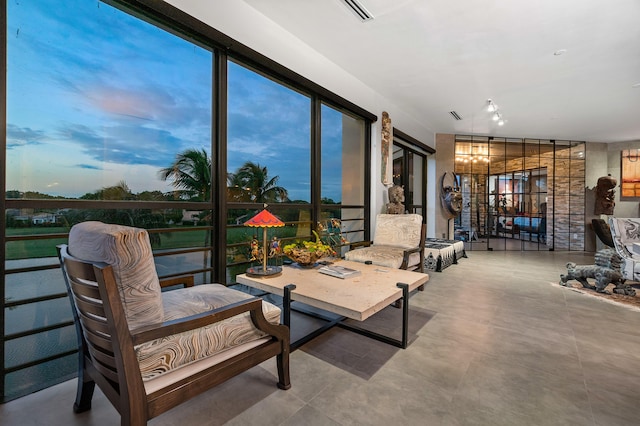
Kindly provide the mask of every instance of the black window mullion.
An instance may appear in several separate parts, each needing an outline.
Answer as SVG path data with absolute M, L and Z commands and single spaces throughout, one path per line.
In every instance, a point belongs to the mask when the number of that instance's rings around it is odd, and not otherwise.
M 227 199 L 227 183 L 226 178 L 227 174 L 228 110 L 228 59 L 225 53 L 216 51 L 214 55 L 214 72 L 212 85 L 213 89 L 213 102 L 212 109 L 213 117 L 212 154 L 212 181 L 211 188 L 213 192 L 210 198 L 212 202 L 211 208 L 212 214 L 212 241 L 226 242 L 224 244 L 212 244 L 212 260 L 214 268 L 214 282 L 226 283 L 226 246 L 227 236 L 226 219 L 228 214 Z
M 316 96 L 312 96 L 311 101 L 311 112 L 310 116 L 311 124 L 311 157 L 311 202 L 313 209 L 311 217 L 312 221 L 311 229 L 315 229 L 316 225 L 320 219 L 321 215 L 321 182 L 322 166 L 321 162 L 322 156 L 322 148 L 321 144 L 322 136 L 322 116 L 321 118 L 322 105 L 320 99 Z

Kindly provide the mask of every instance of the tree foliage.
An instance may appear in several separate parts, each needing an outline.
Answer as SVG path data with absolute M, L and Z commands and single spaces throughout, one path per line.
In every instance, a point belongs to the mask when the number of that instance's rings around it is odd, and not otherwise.
M 210 199 L 211 187 L 211 171 L 212 165 L 211 160 L 205 150 L 188 149 L 183 152 L 178 154 L 174 163 L 168 167 L 161 169 L 159 173 L 161 179 L 165 181 L 171 179 L 173 185 L 177 190 L 181 198 L 192 201 L 207 201 Z
M 279 179 L 278 175 L 271 178 L 270 179 L 267 168 L 250 161 L 248 161 L 236 171 L 228 176 L 228 184 L 230 201 L 270 203 L 279 202 L 284 202 L 288 201 L 288 193 L 285 188 L 277 185 Z

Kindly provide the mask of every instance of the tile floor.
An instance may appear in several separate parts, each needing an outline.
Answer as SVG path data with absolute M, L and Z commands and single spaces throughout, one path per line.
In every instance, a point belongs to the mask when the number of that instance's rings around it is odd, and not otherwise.
M 433 273 L 425 291 L 411 296 L 411 343 L 407 350 L 397 349 L 337 328 L 302 347 L 291 355 L 292 388 L 285 392 L 275 387 L 275 363 L 269 361 L 151 421 L 149 425 L 451 425 L 636 425 L 640 423 L 640 312 L 601 301 L 555 285 L 568 260 L 581 264 L 592 263 L 593 254 L 576 252 L 476 252 L 440 273 Z M 119 425 L 119 415 L 97 390 L 91 412 L 75 415 L 71 409 L 75 393 L 75 379 L 0 406 L 1 425 Z M 390 308 L 381 314 L 373 326 L 389 326 L 398 314 Z

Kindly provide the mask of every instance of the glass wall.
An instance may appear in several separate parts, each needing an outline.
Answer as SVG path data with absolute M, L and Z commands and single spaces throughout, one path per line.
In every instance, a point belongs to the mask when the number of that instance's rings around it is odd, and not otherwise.
M 584 178 L 584 142 L 466 136 L 456 136 L 455 159 L 455 170 L 461 181 L 463 196 L 463 212 L 455 221 L 455 238 L 466 241 L 469 250 L 584 250 Z
M 321 107 L 321 136 L 320 181 L 321 211 L 318 219 L 321 228 L 325 233 L 332 234 L 333 241 L 342 243 L 360 241 L 364 240 L 365 218 L 365 178 L 366 167 L 364 161 L 368 156 L 366 151 L 365 142 L 365 121 L 323 103 Z M 346 245 L 341 251 L 347 251 Z
M 68 0 L 63 9 L 56 1 L 21 2 L 0 0 L 0 7 L 6 8 L 7 87 L 3 94 L 7 109 L 3 169 L 5 186 L 0 202 L 2 258 L 0 277 L 2 338 L 0 352 L 2 402 L 73 377 L 78 366 L 70 307 L 56 257 L 56 244 L 65 243 L 71 225 L 88 219 L 148 228 L 160 278 L 193 273 L 198 284 L 215 281 L 229 284 L 250 265 L 249 246 L 255 230 L 242 225 L 265 204 L 287 224 L 272 235 L 281 239 L 309 238 L 321 218 L 339 218 L 348 223 L 351 241 L 364 239 L 367 212 L 370 124 L 375 117 L 254 52 L 234 59 L 232 49 L 220 52 L 214 48 L 227 39 L 214 32 L 195 33 L 202 26 L 193 18 L 175 9 L 176 19 L 152 8 L 131 12 L 91 0 Z
M 266 203 L 299 202 L 309 203 L 311 199 L 311 173 L 310 169 L 311 149 L 310 120 L 311 101 L 309 95 L 304 95 L 236 63 L 228 61 L 228 100 L 227 171 L 229 192 L 228 201 Z

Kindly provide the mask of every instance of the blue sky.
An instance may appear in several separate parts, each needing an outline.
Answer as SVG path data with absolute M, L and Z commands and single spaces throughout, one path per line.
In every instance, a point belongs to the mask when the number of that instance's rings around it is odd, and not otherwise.
M 212 53 L 95 0 L 40 0 L 36 2 L 8 2 L 7 188 L 74 197 L 125 181 L 134 193 L 149 190 L 171 191 L 173 187 L 158 178 L 158 169 L 171 165 L 176 154 L 188 148 L 210 150 L 211 112 Z M 228 170 L 232 172 L 246 161 L 253 161 L 267 167 L 271 176 L 279 176 L 278 184 L 288 189 L 290 198 L 309 200 L 309 98 L 234 64 L 230 64 Z M 325 108 L 326 112 L 323 142 L 340 147 L 341 113 Z M 326 188 L 338 188 L 333 193 L 323 192 L 336 200 L 340 199 L 339 186 L 326 181 Z M 341 164 L 334 171 L 327 174 L 339 180 Z

